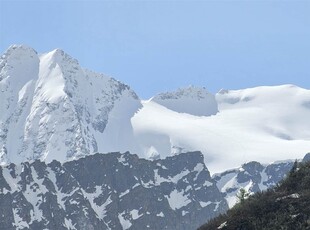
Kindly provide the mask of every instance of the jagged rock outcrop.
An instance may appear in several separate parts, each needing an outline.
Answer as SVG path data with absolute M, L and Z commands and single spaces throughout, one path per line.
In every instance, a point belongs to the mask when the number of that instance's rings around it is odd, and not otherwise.
M 227 210 L 228 206 L 223 196 L 219 191 L 204 164 L 203 155 L 197 151 L 178 155 L 161 160 L 147 161 L 129 153 L 122 154 L 118 153 L 98 154 L 63 163 L 54 160 L 50 164 L 37 160 L 31 163 L 26 162 L 19 165 L 11 164 L 0 169 L 0 224 L 7 229 L 132 229 L 195 229 L 207 219 L 214 217 Z
M 260 191 L 263 191 L 274 186 L 283 179 L 293 166 L 294 162 L 295 161 L 289 160 L 285 161 L 272 163 L 268 165 L 264 165 L 254 161 L 244 164 L 239 168 L 225 171 L 225 172 L 213 175 L 213 179 L 215 180 L 220 191 L 225 195 L 225 199 L 227 200 L 229 207 L 233 207 L 237 201 L 237 194 L 241 188 L 244 188 L 249 194 L 253 194 Z

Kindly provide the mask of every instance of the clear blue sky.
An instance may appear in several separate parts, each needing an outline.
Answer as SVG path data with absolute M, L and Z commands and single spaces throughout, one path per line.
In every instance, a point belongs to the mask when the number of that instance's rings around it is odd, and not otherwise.
M 78 60 L 83 67 L 110 75 L 128 84 L 143 98 L 147 98 L 157 93 L 190 85 L 206 86 L 211 92 L 217 92 L 220 88 L 235 89 L 263 85 L 272 85 L 289 83 L 310 89 L 310 1 L 256 1 L 252 0 L 236 1 L 194 1 L 190 0 L 178 1 L 90 1 L 50 1 L 46 0 L 28 1 L 0 0 L 0 49 L 2 54 L 10 44 L 27 44 L 41 53 L 57 48 L 61 48 Z

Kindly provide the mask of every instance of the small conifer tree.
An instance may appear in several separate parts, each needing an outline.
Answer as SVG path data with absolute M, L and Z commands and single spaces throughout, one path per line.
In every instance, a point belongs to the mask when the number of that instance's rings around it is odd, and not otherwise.
M 295 161 L 292 168 L 291 169 L 289 174 L 291 175 L 295 173 L 297 171 L 298 167 L 298 162 L 296 159 Z
M 245 200 L 246 199 L 249 197 L 249 193 L 243 188 L 241 188 L 237 194 L 238 203 L 241 203 L 242 204 Z

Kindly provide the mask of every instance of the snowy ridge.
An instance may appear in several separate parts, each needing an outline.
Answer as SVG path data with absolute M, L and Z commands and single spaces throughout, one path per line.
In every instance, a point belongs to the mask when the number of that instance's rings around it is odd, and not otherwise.
M 37 160 L 31 163 L 27 162 L 19 165 L 10 164 L 9 166 L 0 167 L 0 199 L 1 203 L 0 214 L 0 225 L 5 229 L 95 229 L 195 229 L 209 219 L 225 211 L 228 207 L 223 195 L 219 191 L 204 164 L 202 154 L 197 151 L 168 158 L 164 160 L 148 161 L 129 153 L 96 154 L 62 164 L 57 161 L 53 161 L 48 164 Z

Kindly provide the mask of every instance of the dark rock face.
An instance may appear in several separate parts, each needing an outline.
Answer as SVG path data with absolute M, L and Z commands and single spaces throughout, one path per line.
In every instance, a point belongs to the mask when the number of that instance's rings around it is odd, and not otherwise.
M 162 160 L 147 161 L 129 153 L 96 154 L 61 164 L 57 160 L 49 163 L 38 161 L 16 165 L 12 164 L 8 166 L 0 168 L 0 226 L 6 229 L 131 229 L 195 229 L 207 220 L 226 211 L 228 207 L 223 195 L 218 189 L 204 163 L 202 154 L 198 152 L 179 154 Z
M 209 219 L 219 215 L 236 203 L 236 195 L 240 188 L 245 188 L 249 193 L 253 193 L 264 190 L 273 186 L 283 179 L 293 166 L 293 161 L 280 162 L 267 165 L 263 165 L 257 162 L 249 162 L 236 169 L 229 170 L 211 177 L 204 163 L 203 156 L 200 152 L 193 152 L 180 154 L 161 160 L 144 160 L 128 152 L 123 154 L 118 153 L 100 154 L 91 155 L 77 160 L 61 163 L 55 160 L 48 164 L 37 160 L 31 163 L 27 162 L 17 165 L 12 164 L 0 168 L 0 228 L 7 229 L 146 229 L 195 229 Z

